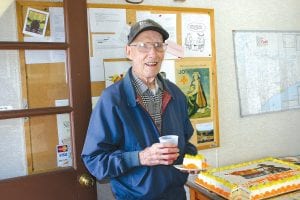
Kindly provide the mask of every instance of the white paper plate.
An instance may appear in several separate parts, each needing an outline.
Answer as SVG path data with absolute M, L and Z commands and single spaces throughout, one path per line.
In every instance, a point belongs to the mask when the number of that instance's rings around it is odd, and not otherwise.
M 173 166 L 181 171 L 193 174 L 198 173 L 202 172 L 200 171 L 205 171 L 205 169 L 188 169 L 183 167 L 183 165 L 173 165 Z

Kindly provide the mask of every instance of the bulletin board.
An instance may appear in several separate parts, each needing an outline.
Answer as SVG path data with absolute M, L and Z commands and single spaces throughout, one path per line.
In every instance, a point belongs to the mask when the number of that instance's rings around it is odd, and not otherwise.
M 214 9 L 193 8 L 133 5 L 103 4 L 88 4 L 90 62 L 92 89 L 92 94 L 99 95 L 104 88 L 121 78 L 130 66 L 130 61 L 126 59 L 125 50 L 125 46 L 127 42 L 127 35 L 131 25 L 140 20 L 150 18 L 159 23 L 169 32 L 170 36 L 167 41 L 168 45 L 161 71 L 166 75 L 166 78 L 173 82 L 183 91 L 187 98 L 189 115 L 195 131 L 190 141 L 200 150 L 217 147 L 219 146 L 219 129 L 218 106 L 217 83 L 214 20 Z

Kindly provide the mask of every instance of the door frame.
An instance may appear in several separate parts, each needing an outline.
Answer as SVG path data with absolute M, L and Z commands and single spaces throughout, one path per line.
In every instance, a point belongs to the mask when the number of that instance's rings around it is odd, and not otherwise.
M 93 200 L 97 199 L 96 188 L 96 184 L 90 188 L 81 186 L 78 181 L 80 175 L 84 173 L 88 173 L 81 160 L 80 155 L 82 149 L 92 107 L 91 98 L 91 88 L 89 66 L 88 33 L 87 28 L 87 4 L 86 0 L 64 0 L 63 7 L 64 7 L 65 23 L 66 42 L 49 44 L 24 42 L 0 42 L 0 50 L 8 50 L 13 49 L 17 50 L 24 49 L 58 49 L 67 51 L 67 73 L 69 81 L 70 93 L 70 106 L 60 107 L 17 110 L 13 110 L 0 112 L 0 119 L 5 119 L 21 117 L 39 116 L 53 114 L 69 113 L 71 117 L 71 121 L 73 156 L 73 167 L 67 168 L 60 170 L 44 173 L 8 179 L 0 181 L 0 190 L 1 198 L 11 200 L 17 200 L 21 199 L 26 200 L 51 200 L 55 199 L 74 200 Z

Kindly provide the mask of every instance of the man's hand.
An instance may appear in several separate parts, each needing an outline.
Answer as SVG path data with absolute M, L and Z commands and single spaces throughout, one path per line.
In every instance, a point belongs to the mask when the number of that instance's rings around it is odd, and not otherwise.
M 139 152 L 139 158 L 141 165 L 149 166 L 160 165 L 169 165 L 173 164 L 176 159 L 178 158 L 179 154 L 179 150 L 176 145 L 175 145 L 171 143 L 155 143 L 150 147 L 146 147 L 143 151 Z

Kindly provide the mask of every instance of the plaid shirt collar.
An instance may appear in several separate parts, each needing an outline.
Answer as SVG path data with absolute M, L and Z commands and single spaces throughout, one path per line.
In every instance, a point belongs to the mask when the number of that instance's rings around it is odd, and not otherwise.
M 146 90 L 151 91 L 145 83 L 133 73 L 132 72 L 133 78 L 133 83 L 136 89 L 137 89 L 137 93 L 141 96 L 146 95 L 144 94 L 148 91 Z M 163 85 L 160 80 L 156 77 L 155 80 L 155 84 L 158 92 L 159 89 L 162 93 L 163 89 Z

